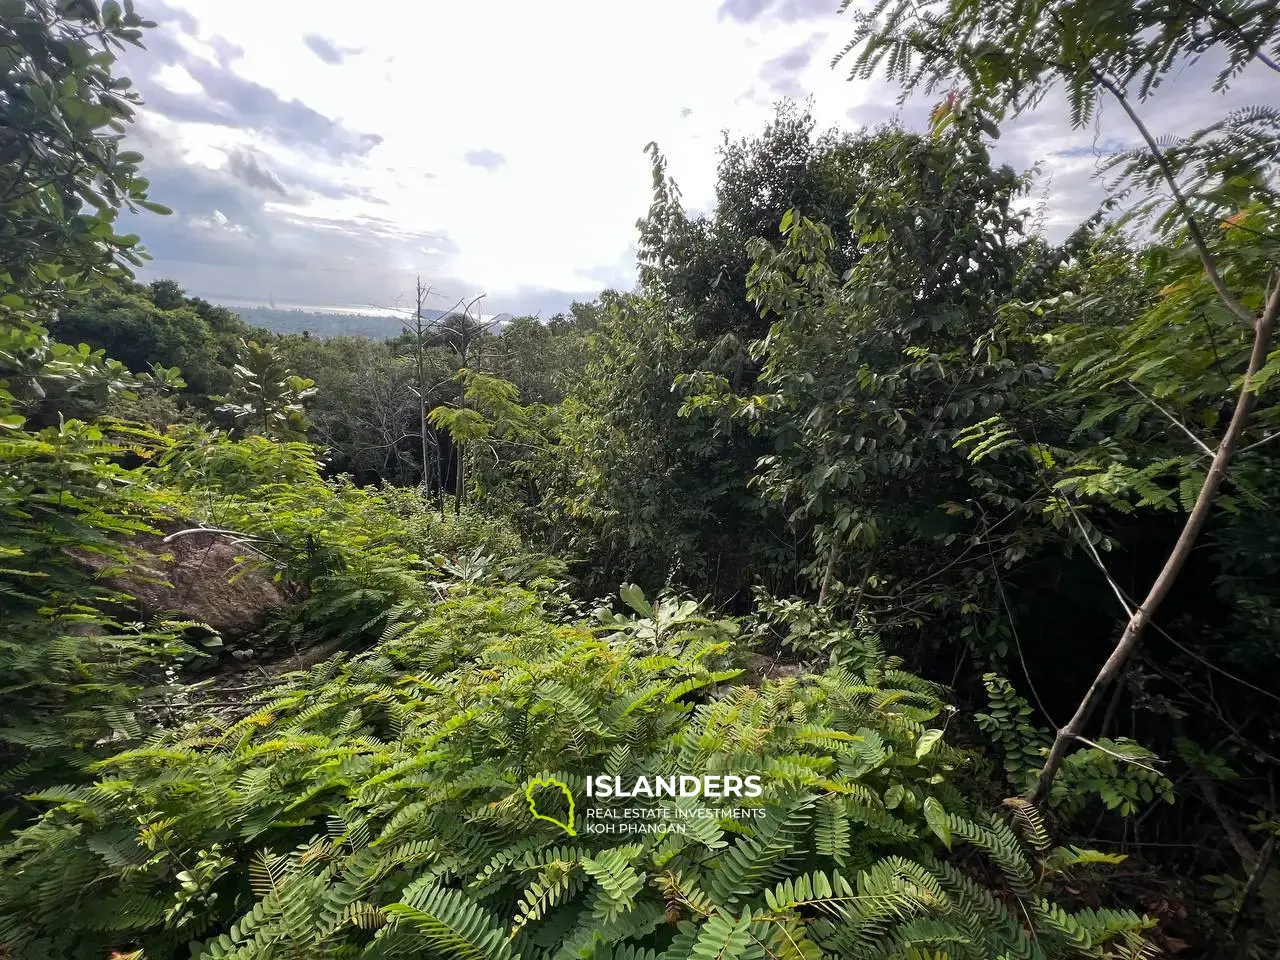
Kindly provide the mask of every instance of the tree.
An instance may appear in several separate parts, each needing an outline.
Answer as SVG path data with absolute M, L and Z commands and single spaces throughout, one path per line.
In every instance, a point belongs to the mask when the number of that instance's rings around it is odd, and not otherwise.
M 455 445 L 458 466 L 456 476 L 456 493 L 459 513 L 466 497 L 468 477 L 467 454 L 475 444 L 483 443 L 489 446 L 495 462 L 500 460 L 498 443 L 522 444 L 536 436 L 538 409 L 520 404 L 519 390 L 508 381 L 463 367 L 455 375 L 462 388 L 460 400 L 454 405 L 442 405 L 433 409 L 428 416 L 431 425 L 448 430 Z
M 377 482 L 407 485 L 423 483 L 420 429 L 420 405 L 415 393 L 418 381 L 414 357 L 403 353 L 398 341 L 377 341 L 357 336 L 320 338 L 289 335 L 273 341 L 289 368 L 317 383 L 318 392 L 308 403 L 309 436 L 326 450 L 327 470 L 334 473 L 349 473 L 360 483 Z M 427 348 L 424 359 L 427 374 L 429 407 L 445 398 L 445 389 L 452 389 L 452 371 L 441 351 Z M 434 490 L 431 474 L 436 458 L 436 436 L 432 429 L 428 435 L 427 484 Z
M 705 377 L 721 377 L 736 395 L 750 395 L 760 368 L 748 347 L 769 328 L 746 294 L 753 238 L 778 239 L 783 214 L 796 205 L 833 233 L 832 266 L 843 272 L 858 258 L 860 246 L 846 214 L 879 171 L 872 135 L 819 131 L 809 113 L 785 102 L 759 136 L 723 142 L 718 163 L 715 207 L 706 215 L 689 216 L 656 145 L 651 145 L 654 200 L 640 225 L 640 295 L 601 298 L 589 370 L 575 396 L 575 411 L 565 419 L 565 454 L 576 459 L 568 474 L 580 478 L 553 495 L 556 512 L 591 519 L 595 531 L 580 526 L 575 538 L 589 553 L 599 576 L 658 584 L 673 580 L 745 606 L 756 578 L 779 590 L 794 590 L 802 563 L 797 563 L 797 545 L 809 535 L 747 485 L 760 459 L 774 452 L 769 443 L 728 418 L 682 417 L 683 396 Z
M 752 393 L 740 397 L 727 377 L 693 376 L 686 413 L 728 415 L 767 442 L 754 483 L 805 536 L 803 565 L 821 604 L 839 598 L 895 637 L 920 645 L 951 644 L 958 634 L 985 657 L 1005 655 L 1000 573 L 1043 546 L 1034 503 L 1020 503 L 1003 492 L 1007 470 L 974 470 L 954 444 L 967 428 L 1001 410 L 1015 419 L 1037 414 L 1051 371 L 1036 354 L 1027 331 L 1000 316 L 1009 299 L 1046 292 L 1045 282 L 1069 253 L 1027 235 L 1017 203 L 1028 181 L 1008 167 L 992 167 L 980 124 L 964 117 L 931 136 L 884 129 L 860 147 L 869 167 L 882 171 L 853 203 L 848 222 L 860 252 L 852 267 L 842 268 L 837 237 L 828 226 L 792 210 L 781 218 L 782 242 L 755 240 L 747 291 L 771 326 L 749 349 L 762 370 Z M 1063 429 L 1046 420 L 1039 427 L 1050 435 Z
M 813 116 L 790 101 L 781 102 L 772 121 L 756 136 L 733 140 L 726 135 L 718 156 L 715 205 L 710 213 L 691 218 L 682 210 L 679 188 L 667 175 L 665 159 L 652 143 L 654 197 L 647 217 L 640 222 L 639 269 L 645 289 L 694 319 L 693 335 L 705 344 L 708 355 L 705 365 L 749 385 L 755 373 L 746 355 L 746 344 L 768 328 L 747 296 L 747 277 L 753 262 L 747 245 L 756 238 L 778 239 L 781 220 L 788 209 L 799 209 L 812 219 L 828 225 L 834 235 L 833 266 L 842 273 L 857 256 L 857 241 L 846 215 L 868 182 L 876 177 L 875 152 L 867 150 L 872 137 L 833 130 L 818 131 Z
M 5 0 L 0 11 L 0 262 L 4 264 L 1 310 L 12 316 L 44 306 L 60 294 L 112 278 L 125 277 L 143 260 L 136 236 L 116 234 L 113 225 L 120 207 L 167 213 L 167 209 L 147 199 L 148 181 L 138 174 L 139 154 L 119 150 L 122 134 L 138 100 L 127 79 L 110 74 L 118 50 L 140 45 L 142 27 L 152 26 L 133 11 L 132 4 L 107 3 L 101 10 L 94 0 L 55 3 L 50 0 Z
M 585 346 L 585 324 L 571 316 L 556 318 L 544 322 L 533 316 L 514 317 L 498 331 L 485 359 L 487 369 L 515 384 L 526 401 L 551 404 L 561 401 L 581 379 L 587 360 Z
M 428 317 L 426 302 L 432 294 L 431 288 L 424 286 L 418 277 L 415 287 L 414 307 L 404 315 L 396 316 L 406 330 L 401 340 L 407 339 L 412 350 L 412 359 L 416 375 L 415 384 L 410 389 L 416 400 L 418 419 L 416 432 L 420 447 L 421 461 L 420 485 L 425 495 L 433 485 L 440 491 L 442 512 L 445 480 L 443 458 L 439 439 L 429 428 L 428 415 L 431 408 L 431 393 L 446 384 L 451 376 L 428 385 L 428 354 L 433 341 L 438 341 L 437 324 Z M 443 316 L 447 317 L 463 303 L 461 299 Z
M 1280 316 L 1280 271 L 1268 282 L 1271 289 L 1228 286 L 1241 267 L 1222 260 L 1230 230 L 1211 234 L 1204 222 L 1211 217 L 1234 228 L 1252 229 L 1231 218 L 1255 208 L 1274 208 L 1279 197 L 1269 182 L 1280 165 L 1280 110 L 1268 107 L 1237 111 L 1177 142 L 1161 144 L 1136 109 L 1172 70 L 1212 52 L 1227 60 L 1213 86 L 1225 89 L 1247 64 L 1280 72 L 1271 51 L 1280 51 L 1280 14 L 1272 3 L 1178 3 L 1093 0 L 1084 9 L 1066 0 L 1034 5 L 1011 2 L 977 5 L 941 0 L 920 4 L 887 0 L 857 19 L 855 72 L 865 77 L 882 65 L 909 90 L 959 81 L 999 116 L 1036 107 L 1055 86 L 1064 86 L 1076 127 L 1088 123 L 1105 97 L 1115 102 L 1130 120 L 1143 145 L 1113 162 L 1124 184 L 1147 195 L 1131 214 L 1154 219 L 1157 228 L 1186 245 L 1223 307 L 1251 330 L 1253 341 L 1233 415 L 1217 446 L 1178 540 L 1142 601 L 1132 606 L 1122 636 L 1070 720 L 1056 737 L 1032 797 L 1043 797 L 1070 748 L 1137 647 L 1151 619 L 1172 588 L 1202 530 L 1257 400 L 1256 376 L 1267 366 L 1273 329 Z M 1280 237 L 1263 235 L 1259 254 L 1280 265 Z
M 477 427 L 467 410 L 469 399 L 467 393 L 467 372 L 480 365 L 481 359 L 477 353 L 499 322 L 497 316 L 486 321 L 482 315 L 472 316 L 472 310 L 485 295 L 481 294 L 465 304 L 459 312 L 456 306 L 432 325 L 430 338 L 433 343 L 443 347 L 451 353 L 455 371 L 454 378 L 458 384 L 457 393 L 451 407 L 444 408 L 453 410 L 442 420 L 438 417 L 431 422 L 448 430 L 451 441 L 451 461 L 448 473 L 453 479 L 456 509 L 460 514 L 466 499 L 465 447 Z M 443 512 L 446 472 L 441 470 L 441 508 Z M 454 422 L 460 431 L 456 434 L 448 427 L 446 421 Z
M 187 386 L 179 395 L 192 413 L 211 413 L 214 404 L 210 398 L 228 391 L 240 341 L 259 337 L 235 315 L 186 295 L 180 286 L 171 281 L 160 281 L 147 285 L 121 280 L 111 286 L 66 297 L 49 329 L 56 339 L 73 344 L 84 343 L 125 364 L 129 369 L 144 370 L 154 363 L 181 367 Z
M 239 359 L 232 372 L 233 380 L 230 392 L 216 409 L 220 413 L 229 414 L 247 435 L 256 434 L 275 439 L 304 439 L 307 429 L 303 403 L 316 394 L 314 381 L 297 375 L 290 370 L 278 350 L 271 345 L 262 345 L 254 341 L 242 342 Z
M 566 542 L 585 562 L 588 583 L 598 590 L 613 578 L 654 585 L 678 582 L 727 597 L 745 589 L 742 573 L 759 548 L 772 546 L 772 538 L 759 544 L 750 539 L 758 530 L 746 468 L 724 452 L 731 441 L 722 441 L 706 423 L 678 416 L 683 397 L 672 387 L 678 377 L 697 368 L 704 355 L 702 342 L 691 336 L 689 315 L 670 310 L 655 296 L 609 293 L 601 297 L 599 323 L 591 338 L 591 359 L 578 386 L 562 406 L 558 442 L 548 451 L 552 462 L 541 471 L 545 527 L 552 540 Z
M 122 365 L 108 362 L 101 352 L 73 349 L 53 342 L 35 319 L 48 316 L 62 295 L 129 276 L 130 267 L 142 262 L 136 236 L 118 236 L 112 227 L 120 206 L 168 212 L 147 199 L 147 181 L 136 174 L 139 155 L 118 150 L 124 125 L 132 119 L 136 95 L 129 91 L 129 80 L 110 75 L 117 49 L 139 44 L 142 28 L 151 24 L 113 3 L 103 13 L 92 0 L 54 5 L 46 0 L 4 0 L 0 24 L 0 286 L 0 415 L 13 427 L 22 420 L 10 406 L 16 401 L 42 399 L 49 384 L 83 394 L 94 392 L 103 398 L 130 385 Z

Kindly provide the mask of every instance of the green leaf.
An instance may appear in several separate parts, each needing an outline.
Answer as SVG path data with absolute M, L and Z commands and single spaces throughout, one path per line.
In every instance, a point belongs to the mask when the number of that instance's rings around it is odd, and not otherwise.
M 720 913 L 712 915 L 702 927 L 697 940 L 689 956 L 691 960 L 742 960 L 753 945 L 750 929 L 751 921 L 751 912 L 749 908 L 744 908 L 742 915 L 736 922 Z
M 951 849 L 952 837 L 946 813 L 939 801 L 931 796 L 925 799 L 923 806 L 923 811 L 927 824 L 949 850 Z
M 653 617 L 653 607 L 646 599 L 643 591 L 638 585 L 631 583 L 623 583 L 620 588 L 619 594 L 624 603 L 634 611 L 646 617 Z
M 926 730 L 920 737 L 916 745 L 915 754 L 917 758 L 921 758 L 930 753 L 937 744 L 943 738 L 943 730 L 934 728 Z

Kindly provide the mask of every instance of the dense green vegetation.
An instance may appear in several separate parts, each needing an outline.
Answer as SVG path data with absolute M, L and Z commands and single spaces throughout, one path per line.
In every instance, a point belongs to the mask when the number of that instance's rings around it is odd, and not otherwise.
M 947 90 L 925 130 L 820 131 L 802 110 L 784 105 L 764 133 L 723 146 L 714 208 L 689 216 L 655 146 L 653 206 L 640 224 L 640 283 L 551 319 L 489 323 L 468 309 L 411 317 L 389 340 L 271 334 L 166 282 L 136 283 L 140 242 L 113 227 L 123 206 L 166 212 L 147 197 L 142 158 L 119 147 L 134 99 L 111 65 L 149 26 L 127 4 L 0 0 L 0 958 L 581 958 L 585 960 L 1273 956 L 1280 947 L 1275 744 L 1280 681 L 1280 414 L 1273 329 L 1280 316 L 1280 111 L 1240 110 L 1182 141 L 1156 140 L 1142 122 L 1142 102 L 1160 80 L 1201 55 L 1226 63 L 1217 86 L 1280 60 L 1280 14 L 1266 2 L 886 2 L 854 14 L 846 60 L 862 76 L 883 70 L 909 90 Z M 1136 149 L 1114 160 L 1116 218 L 1097 217 L 1060 244 L 1038 234 L 1026 200 L 1032 177 L 991 161 L 999 126 L 1058 91 L 1084 126 L 1105 100 L 1133 119 Z M 680 775 L 761 778 L 762 790 L 677 833 L 592 831 L 588 779 Z M 686 814 L 723 805 L 705 797 L 667 801 Z

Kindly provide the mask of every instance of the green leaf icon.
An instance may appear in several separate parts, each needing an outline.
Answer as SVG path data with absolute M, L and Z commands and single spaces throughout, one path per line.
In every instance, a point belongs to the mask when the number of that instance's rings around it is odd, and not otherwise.
M 571 836 L 576 836 L 577 833 L 573 826 L 575 811 L 575 802 L 572 794 L 565 783 L 555 778 L 539 778 L 530 781 L 524 791 L 532 814 L 535 819 L 547 821 L 558 826 Z M 536 804 L 533 794 L 535 790 L 544 787 L 556 787 L 564 794 L 568 801 L 568 823 L 539 813 Z

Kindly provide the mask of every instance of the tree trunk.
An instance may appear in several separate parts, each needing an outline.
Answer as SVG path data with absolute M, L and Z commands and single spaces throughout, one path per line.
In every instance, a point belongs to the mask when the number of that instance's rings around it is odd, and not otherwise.
M 419 277 L 416 288 L 415 333 L 415 356 L 420 418 L 419 426 L 421 443 L 422 483 L 424 498 L 429 490 L 429 486 L 428 417 L 426 389 L 424 372 L 423 313 L 423 304 L 425 293 Z
M 828 560 L 825 570 L 823 579 L 821 583 L 818 601 L 818 605 L 822 607 L 826 606 L 831 582 L 832 582 L 838 555 L 838 548 L 834 541 L 830 548 Z
M 457 485 L 455 503 L 455 513 L 461 515 L 463 505 L 465 488 L 465 459 L 463 447 L 459 444 L 455 444 L 455 448 L 457 452 Z
M 442 519 L 446 511 L 446 464 L 443 449 L 443 440 L 437 431 L 436 438 L 435 467 L 435 477 L 437 485 L 439 508 Z

